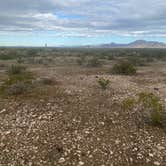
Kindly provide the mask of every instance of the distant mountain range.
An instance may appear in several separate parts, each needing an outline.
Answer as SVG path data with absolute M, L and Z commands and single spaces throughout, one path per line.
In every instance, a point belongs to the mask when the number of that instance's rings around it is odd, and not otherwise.
M 166 44 L 161 42 L 152 41 L 140 40 L 136 40 L 136 41 L 126 44 L 111 43 L 107 44 L 103 44 L 95 46 L 90 46 L 88 47 L 92 47 L 107 48 L 166 48 Z

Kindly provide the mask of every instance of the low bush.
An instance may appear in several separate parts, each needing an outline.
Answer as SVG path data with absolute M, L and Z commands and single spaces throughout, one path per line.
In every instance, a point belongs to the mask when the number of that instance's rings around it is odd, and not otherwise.
M 136 102 L 137 101 L 133 98 L 127 98 L 123 100 L 122 103 L 122 108 L 125 110 L 131 110 L 134 106 Z
M 13 75 L 17 75 L 25 73 L 26 69 L 26 67 L 25 66 L 17 65 L 12 65 L 8 68 L 7 72 L 8 74 Z
M 28 89 L 28 84 L 26 84 L 23 82 L 17 82 L 9 86 L 5 89 L 5 94 L 8 95 L 17 95 L 24 94 Z
M 90 59 L 87 61 L 87 66 L 90 67 L 97 67 L 101 66 L 101 62 L 98 58 L 94 57 Z
M 54 79 L 49 77 L 45 77 L 43 78 L 39 78 L 37 82 L 38 82 L 44 85 L 54 85 L 55 83 Z
M 157 126 L 166 126 L 166 111 L 163 104 L 161 103 L 160 98 L 151 93 L 143 93 L 145 92 L 138 94 L 138 98 L 128 98 L 122 101 L 122 108 L 126 110 L 131 110 L 135 108 L 139 109 L 141 111 L 137 113 L 139 114 L 139 116 L 143 118 L 144 117 L 154 125 Z
M 83 66 L 86 62 L 85 57 L 82 56 L 82 57 L 76 60 L 77 64 L 81 66 Z
M 146 64 L 145 60 L 144 59 L 140 57 L 131 56 L 127 58 L 127 61 L 133 65 L 136 66 L 145 66 Z
M 166 119 L 164 107 L 161 103 L 159 97 L 158 97 L 151 93 L 141 93 L 140 92 L 138 101 L 139 103 L 142 107 L 142 111 L 146 112 L 148 116 L 149 115 L 151 119 L 151 120 L 154 125 L 166 125 L 163 123 L 166 123 Z
M 32 87 L 32 81 L 33 77 L 31 73 L 23 73 L 25 74 L 15 75 L 9 75 L 9 77 L 5 80 L 4 81 L 0 87 L 0 91 L 2 95 L 18 95 L 23 93 L 28 90 L 28 89 Z
M 24 58 L 23 60 L 20 56 L 17 60 L 18 65 L 19 64 L 24 63 Z
M 128 75 L 132 75 L 136 74 L 136 68 L 130 63 L 128 62 L 122 61 L 118 63 L 113 66 L 111 70 L 111 73 L 115 74 Z
M 98 81 L 98 83 L 103 90 L 106 90 L 108 86 L 110 83 L 110 81 L 106 79 L 102 78 L 101 77 Z

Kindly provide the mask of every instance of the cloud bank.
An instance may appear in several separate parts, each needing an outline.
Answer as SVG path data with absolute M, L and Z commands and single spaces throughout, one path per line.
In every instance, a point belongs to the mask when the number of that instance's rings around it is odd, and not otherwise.
M 110 34 L 116 34 L 126 36 L 149 36 L 166 37 L 166 1 L 164 0 L 98 0 L 4 0 L 0 0 L 0 30 L 1 34 L 7 32 L 22 32 L 45 31 L 53 31 L 56 35 L 69 36 L 79 36 L 83 37 L 100 36 Z

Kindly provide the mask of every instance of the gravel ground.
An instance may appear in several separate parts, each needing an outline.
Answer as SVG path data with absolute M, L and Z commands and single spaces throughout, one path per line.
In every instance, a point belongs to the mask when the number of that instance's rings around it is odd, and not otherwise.
M 74 71 L 62 74 L 62 70 L 58 68 L 59 73 L 52 69 L 48 72 L 45 68 L 40 72 L 47 76 L 56 77 L 60 83 L 58 86 L 42 87 L 48 95 L 37 98 L 22 97 L 2 99 L 0 106 L 0 166 L 90 166 L 162 166 L 166 165 L 166 133 L 160 128 L 147 124 L 143 122 L 138 124 L 136 116 L 138 110 L 125 111 L 121 108 L 120 103 L 123 99 L 129 96 L 134 96 L 138 93 L 144 91 L 153 92 L 160 96 L 163 101 L 166 101 L 166 86 L 164 82 L 165 77 L 146 73 L 144 77 L 142 71 L 136 76 L 131 77 L 127 76 L 120 76 L 104 75 L 94 71 L 89 74 L 79 71 Z M 100 76 L 111 80 L 110 86 L 106 91 L 102 91 L 98 86 L 96 81 Z

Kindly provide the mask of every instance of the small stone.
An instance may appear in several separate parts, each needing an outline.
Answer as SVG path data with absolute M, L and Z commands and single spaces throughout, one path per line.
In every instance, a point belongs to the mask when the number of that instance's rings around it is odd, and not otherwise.
M 94 156 L 90 155 L 89 154 L 89 158 L 92 158 Z
M 149 156 L 151 157 L 155 156 L 151 153 L 149 153 Z
M 159 166 L 160 166 L 160 164 L 157 160 L 156 162 L 155 160 L 154 165 Z
M 65 162 L 65 160 L 62 156 L 62 158 L 60 158 L 58 162 L 61 163 Z
M 165 149 L 165 147 L 158 145 L 157 144 L 157 149 L 160 151 Z
M 110 151 L 110 155 L 113 155 L 113 151 Z
M 72 92 L 73 91 L 69 90 L 64 91 L 69 95 L 73 94 L 72 93 Z
M 0 112 L 1 113 L 7 112 L 6 111 L 6 109 L 2 109 Z
M 77 164 L 80 166 L 84 165 L 84 162 L 81 161 Z
M 7 131 L 6 130 L 5 135 L 7 135 L 11 134 L 11 131 Z
M 104 126 L 105 123 L 104 122 L 100 122 L 102 123 L 100 124 Z
M 115 144 L 119 144 L 121 142 L 118 138 L 115 142 Z
M 97 137 L 97 141 L 100 141 L 102 139 L 98 138 Z

